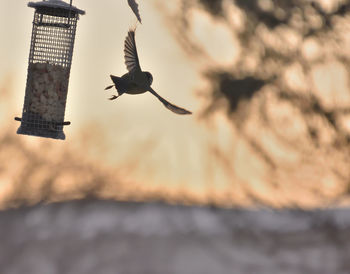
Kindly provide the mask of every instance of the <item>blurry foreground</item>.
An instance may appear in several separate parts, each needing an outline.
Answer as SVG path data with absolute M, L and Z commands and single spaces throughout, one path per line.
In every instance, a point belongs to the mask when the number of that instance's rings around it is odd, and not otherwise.
M 109 274 L 121 273 L 126 274 L 181 274 L 185 273 L 198 274 L 226 274 L 230 273 L 243 274 L 257 273 L 262 274 L 280 273 L 291 274 L 305 273 L 312 274 L 347 274 L 350 269 L 350 211 L 341 209 L 325 211 L 266 211 L 228 210 L 194 207 L 170 206 L 159 203 L 147 204 L 105 202 L 85 201 L 53 204 L 48 206 L 39 205 L 34 207 L 0 212 L 0 273 L 13 274 L 21 273 L 32 274 L 42 273 L 49 274 L 63 273 L 86 274 L 94 273 Z

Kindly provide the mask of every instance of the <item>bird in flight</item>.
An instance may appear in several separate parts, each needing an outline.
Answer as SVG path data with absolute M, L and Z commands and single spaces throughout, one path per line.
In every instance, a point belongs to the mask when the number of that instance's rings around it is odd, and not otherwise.
M 110 75 L 111 78 L 114 84 L 109 86 L 104 89 L 106 90 L 115 87 L 119 95 L 114 95 L 108 99 L 112 100 L 116 99 L 124 93 L 131 94 L 140 94 L 144 93 L 148 91 L 158 98 L 163 104 L 163 105 L 174 113 L 183 115 L 186 114 L 192 114 L 191 112 L 183 108 L 177 106 L 169 102 L 163 98 L 152 89 L 151 85 L 153 81 L 152 73 L 146 71 L 142 71 L 139 62 L 136 45 L 135 38 L 135 30 L 129 30 L 129 31 L 124 43 L 124 56 L 125 62 L 128 72 L 121 77 Z
M 139 12 L 138 5 L 136 1 L 137 0 L 128 0 L 128 3 L 130 7 L 134 13 L 140 23 L 142 23 L 141 20 L 141 18 Z

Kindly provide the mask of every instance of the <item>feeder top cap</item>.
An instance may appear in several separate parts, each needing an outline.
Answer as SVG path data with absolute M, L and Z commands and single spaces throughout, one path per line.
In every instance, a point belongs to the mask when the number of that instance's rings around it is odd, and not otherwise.
M 61 0 L 47 0 L 49 1 L 34 2 L 30 2 L 28 3 L 28 7 L 39 8 L 57 8 L 66 10 L 70 10 L 70 9 L 78 14 L 84 15 L 85 13 L 85 11 L 79 9 L 74 6 L 70 6 L 70 4 L 65 2 Z

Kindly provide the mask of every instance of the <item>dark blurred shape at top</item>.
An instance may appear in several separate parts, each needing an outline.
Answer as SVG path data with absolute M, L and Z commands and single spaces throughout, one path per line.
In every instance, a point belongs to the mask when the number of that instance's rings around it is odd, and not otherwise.
M 259 1 L 251 0 L 245 1 L 247 0 L 235 0 L 236 5 L 250 15 L 254 17 L 259 22 L 263 22 L 268 28 L 273 28 L 281 24 L 285 24 L 290 17 L 293 6 L 293 1 L 269 1 L 272 5 L 269 10 L 265 10 L 259 5 Z M 276 12 L 280 7 L 286 12 L 282 13 Z
M 207 11 L 214 15 L 218 16 L 222 15 L 223 12 L 221 2 L 220 0 L 199 0 L 200 3 L 205 7 Z

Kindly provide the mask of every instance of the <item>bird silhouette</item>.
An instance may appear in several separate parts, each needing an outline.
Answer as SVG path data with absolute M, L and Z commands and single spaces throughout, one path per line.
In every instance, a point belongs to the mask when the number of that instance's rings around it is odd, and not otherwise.
M 141 20 L 141 18 L 139 12 L 138 5 L 136 1 L 137 0 L 128 0 L 128 3 L 130 7 L 134 13 L 140 23 L 142 23 Z
M 140 94 L 144 93 L 148 91 L 158 98 L 163 104 L 163 105 L 174 113 L 183 115 L 186 114 L 192 114 L 191 112 L 183 108 L 177 106 L 169 102 L 163 98 L 152 89 L 151 85 L 153 81 L 152 73 L 142 71 L 139 62 L 135 39 L 135 29 L 129 31 L 124 43 L 124 56 L 125 62 L 128 72 L 121 77 L 110 75 L 111 78 L 114 84 L 109 86 L 104 89 L 106 90 L 115 87 L 119 95 L 114 95 L 108 99 L 113 100 L 125 93 L 130 94 Z

